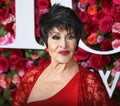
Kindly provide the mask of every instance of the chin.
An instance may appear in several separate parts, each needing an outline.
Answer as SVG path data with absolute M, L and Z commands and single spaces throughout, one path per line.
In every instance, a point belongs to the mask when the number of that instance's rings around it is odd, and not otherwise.
M 59 58 L 58 63 L 65 64 L 69 63 L 71 60 L 72 59 L 60 59 Z

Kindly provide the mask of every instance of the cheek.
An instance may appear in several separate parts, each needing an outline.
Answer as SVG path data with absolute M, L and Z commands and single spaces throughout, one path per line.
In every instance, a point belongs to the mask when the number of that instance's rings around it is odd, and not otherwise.
M 72 42 L 71 45 L 70 45 L 72 50 L 75 51 L 76 51 L 77 43 L 76 42 Z
M 57 45 L 50 43 L 52 44 L 48 44 L 48 52 L 51 53 L 56 51 L 57 47 Z

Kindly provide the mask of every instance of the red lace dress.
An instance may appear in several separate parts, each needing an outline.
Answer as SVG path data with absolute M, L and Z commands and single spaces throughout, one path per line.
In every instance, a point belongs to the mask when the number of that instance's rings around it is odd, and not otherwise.
M 22 79 L 20 85 L 17 90 L 16 95 L 13 101 L 13 106 L 111 106 L 109 97 L 106 91 L 102 81 L 98 75 L 93 72 L 92 72 L 81 66 L 79 66 L 79 71 L 65 87 L 56 94 L 53 96 L 47 99 L 39 101 L 31 102 L 32 103 L 27 103 L 27 100 L 34 85 L 39 76 L 42 72 L 47 66 L 48 65 L 45 65 L 41 67 L 35 67 L 31 69 L 29 69 Z

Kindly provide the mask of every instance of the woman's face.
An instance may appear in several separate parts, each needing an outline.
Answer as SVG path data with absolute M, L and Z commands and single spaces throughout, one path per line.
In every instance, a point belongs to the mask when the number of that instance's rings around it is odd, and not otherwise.
M 73 56 L 75 52 L 76 48 L 77 45 L 75 36 L 73 30 L 68 31 L 64 30 L 61 30 L 63 31 L 56 29 L 58 28 L 53 28 L 51 32 L 49 33 L 48 38 L 48 51 L 51 57 L 51 61 L 57 62 L 60 63 L 67 63 L 71 61 L 73 61 Z

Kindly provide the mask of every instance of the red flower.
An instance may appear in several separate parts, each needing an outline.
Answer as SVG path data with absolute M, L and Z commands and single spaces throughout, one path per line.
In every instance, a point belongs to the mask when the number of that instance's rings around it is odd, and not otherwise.
M 14 16 L 15 16 L 15 2 L 13 1 L 11 1 L 10 4 L 11 11 Z
M 103 32 L 110 32 L 112 28 L 113 23 L 114 21 L 112 17 L 108 16 L 107 16 L 102 19 L 101 20 L 99 24 L 100 24 L 99 29 Z
M 80 12 L 78 15 L 82 22 L 85 23 L 87 22 L 89 18 L 88 19 L 88 14 L 85 12 Z
M 13 27 L 13 23 L 9 23 L 5 25 L 4 29 L 9 32 L 13 34 L 14 34 L 14 31 L 12 27 Z
M 112 37 L 115 39 L 119 39 L 120 41 L 120 33 L 112 33 Z
M 20 57 L 16 55 L 11 55 L 9 58 L 10 63 L 10 67 L 11 69 L 15 69 L 19 71 L 19 70 L 23 70 L 25 67 L 26 63 L 25 59 Z
M 3 20 L 9 17 L 9 9 L 8 8 L 6 9 L 2 9 L 4 8 L 0 9 L 0 19 Z
M 7 72 L 9 67 L 9 63 L 7 58 L 5 56 L 1 56 L 0 59 L 0 71 L 3 72 Z
M 23 57 L 23 51 L 20 49 L 12 49 L 11 51 L 11 55 L 17 55 L 19 57 Z
M 99 10 L 95 16 L 96 21 L 98 22 L 103 18 L 104 18 L 106 14 L 105 14 L 103 10 L 101 10 L 103 9 Z
M 88 3 L 91 5 L 96 4 L 97 0 L 88 0 Z
M 76 62 L 88 59 L 88 58 L 90 54 L 90 53 L 80 48 L 79 47 L 75 54 L 74 59 Z
M 97 43 L 98 34 L 96 33 L 90 33 L 92 34 L 88 36 L 87 40 L 88 44 L 92 45 L 96 45 Z
M 46 63 L 48 63 L 48 60 L 46 58 L 42 58 L 38 60 L 38 66 L 40 66 Z
M 3 88 L 0 86 L 0 95 L 2 92 Z
M 103 7 L 105 7 L 110 8 L 112 4 L 112 0 L 101 0 L 101 3 Z
M 50 5 L 50 0 L 36 0 L 36 7 L 37 5 L 39 9 L 48 8 L 49 8 L 51 4 Z
M 85 29 L 85 31 L 89 34 L 97 32 L 97 31 L 99 28 L 98 23 L 91 21 L 87 23 Z
M 104 51 L 112 50 L 112 44 L 110 39 L 106 38 L 106 40 L 105 38 L 101 44 L 100 48 Z
M 103 70 L 105 66 L 109 64 L 111 60 L 111 57 L 107 55 L 101 55 L 91 54 L 90 58 L 89 63 L 92 68 L 96 70 Z
M 90 15 L 95 15 L 97 12 L 97 5 L 95 3 L 94 5 L 90 5 L 87 10 L 87 13 Z

